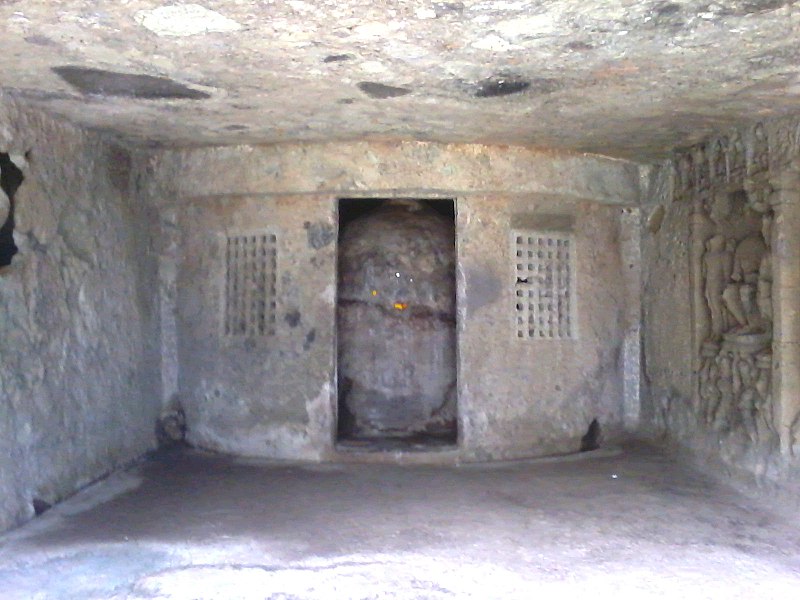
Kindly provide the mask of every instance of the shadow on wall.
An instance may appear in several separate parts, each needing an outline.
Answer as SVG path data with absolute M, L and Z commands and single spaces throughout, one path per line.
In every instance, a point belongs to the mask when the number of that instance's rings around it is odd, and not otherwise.
M 22 172 L 13 162 L 8 154 L 0 152 L 0 201 L 0 220 L 3 224 L 0 228 L 0 268 L 10 264 L 13 256 L 18 252 L 13 238 L 14 220 L 14 195 L 24 179 Z

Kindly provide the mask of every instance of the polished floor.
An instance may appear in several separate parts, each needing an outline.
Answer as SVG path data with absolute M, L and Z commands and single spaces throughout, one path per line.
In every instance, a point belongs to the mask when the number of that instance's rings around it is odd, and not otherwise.
M 0 599 L 267 599 L 614 598 L 800 598 L 800 524 L 775 513 L 677 463 L 652 448 L 637 445 L 558 459 L 450 467 L 374 465 L 277 465 L 178 451 L 161 454 L 126 472 L 116 474 L 0 538 Z

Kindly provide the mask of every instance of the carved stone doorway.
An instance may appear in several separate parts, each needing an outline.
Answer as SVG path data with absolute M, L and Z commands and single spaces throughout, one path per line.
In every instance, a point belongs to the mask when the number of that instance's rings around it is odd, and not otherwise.
M 337 305 L 338 373 L 338 414 L 337 429 L 339 446 L 380 450 L 425 448 L 455 445 L 457 434 L 455 247 L 454 202 L 450 200 L 342 199 L 339 206 L 338 298 Z

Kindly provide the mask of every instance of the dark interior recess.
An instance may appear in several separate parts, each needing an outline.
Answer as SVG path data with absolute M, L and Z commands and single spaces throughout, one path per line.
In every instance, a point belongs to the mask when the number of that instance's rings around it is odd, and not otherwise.
M 372 452 L 409 451 L 425 451 L 451 448 L 457 444 L 457 426 L 455 420 L 443 426 L 442 424 L 433 425 L 423 431 L 388 431 L 377 434 L 365 434 L 355 428 L 356 418 L 344 402 L 353 383 L 339 371 L 338 385 L 337 444 L 339 450 Z M 339 248 L 350 223 L 381 209 L 395 199 L 389 198 L 345 198 L 339 200 L 338 222 L 339 226 Z M 453 260 L 455 265 L 455 202 L 451 199 L 413 199 L 412 201 L 421 204 L 424 211 L 445 217 L 453 224 L 452 244 Z M 337 268 L 339 272 L 338 280 L 341 287 L 342 263 L 340 259 Z M 341 314 L 342 298 L 337 299 L 337 314 Z M 342 322 L 337 315 L 337 327 Z M 337 360 L 341 353 L 341 348 L 337 353 Z
M 15 202 L 14 197 L 24 178 L 22 172 L 13 162 L 8 154 L 0 152 L 0 187 L 9 199 L 10 205 L 8 216 L 0 228 L 0 267 L 8 266 L 18 250 L 13 238 L 13 234 L 15 222 L 14 214 L 15 210 Z
M 355 219 L 366 215 L 383 206 L 393 198 L 345 198 L 339 200 L 339 234 L 340 240 L 342 232 L 348 223 Z M 455 202 L 451 199 L 415 199 L 414 201 L 444 216 L 454 220 L 455 218 Z

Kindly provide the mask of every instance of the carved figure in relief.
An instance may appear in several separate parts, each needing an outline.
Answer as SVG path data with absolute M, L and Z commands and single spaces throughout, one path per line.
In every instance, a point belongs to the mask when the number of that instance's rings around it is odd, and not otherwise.
M 731 282 L 726 287 L 722 295 L 723 300 L 730 313 L 739 325 L 739 332 L 754 331 L 763 326 L 763 318 L 759 313 L 756 303 L 756 294 L 762 260 L 767 251 L 766 246 L 760 234 L 748 236 L 737 244 L 733 257 L 733 267 L 730 277 Z
M 727 160 L 728 180 L 732 182 L 740 182 L 744 175 L 745 169 L 745 151 L 741 136 L 738 132 L 735 132 L 730 139 L 727 150 Z
M 772 140 L 773 142 L 771 155 L 773 160 L 779 164 L 785 164 L 791 160 L 794 147 L 793 140 L 793 132 L 788 126 L 781 126 L 773 131 Z
M 772 371 L 771 341 L 772 335 L 772 282 L 770 253 L 772 214 L 768 209 L 750 202 L 752 196 L 741 191 L 716 190 L 698 208 L 710 222 L 706 234 L 693 227 L 694 242 L 703 248 L 699 283 L 710 319 L 710 326 L 702 333 L 708 337 L 699 346 L 698 397 L 698 411 L 715 430 L 725 433 L 739 432 L 754 442 L 771 435 L 770 394 Z
M 685 153 L 679 158 L 677 168 L 679 192 L 682 195 L 688 194 L 692 189 L 694 178 L 694 171 L 691 154 Z
M 725 354 L 722 354 L 717 356 L 718 370 L 717 388 L 719 395 L 719 399 L 712 424 L 716 430 L 725 430 L 731 428 L 730 417 L 733 413 L 733 408 L 732 404 L 734 396 L 733 389 L 733 373 L 731 357 Z
M 706 252 L 703 258 L 703 267 L 702 276 L 705 282 L 705 296 L 711 315 L 711 328 L 713 336 L 720 337 L 727 329 L 727 320 L 725 312 L 724 294 L 730 280 L 733 269 L 733 256 L 727 247 L 727 239 L 721 235 L 716 235 L 709 240 L 706 245 Z
M 753 130 L 751 145 L 751 151 L 748 156 L 747 167 L 747 173 L 748 177 L 756 176 L 767 171 L 769 167 L 769 150 L 767 136 L 762 123 L 757 123 Z
M 757 234 L 760 230 L 762 222 L 762 213 L 754 210 L 748 201 L 749 197 L 742 189 L 731 193 L 721 191 L 713 193 L 708 208 L 708 214 L 715 227 L 715 232 L 724 235 L 729 239 L 737 241 L 752 234 Z
M 706 153 L 703 146 L 698 146 L 694 148 L 693 164 L 695 173 L 694 174 L 694 180 L 695 186 L 698 191 L 706 190 L 709 186 L 710 182 L 710 175 L 709 164 L 706 158 Z
M 717 184 L 725 182 L 727 178 L 727 164 L 725 150 L 727 146 L 727 139 L 721 138 L 714 143 L 709 159 L 709 165 L 712 178 L 712 183 Z
M 721 397 L 719 390 L 717 386 L 719 379 L 719 345 L 713 342 L 706 341 L 701 348 L 702 365 L 699 374 L 699 381 L 700 397 L 706 401 L 705 407 L 699 407 L 701 412 L 704 414 L 706 422 L 712 423 L 718 410 Z
M 759 312 L 770 324 L 770 329 L 773 319 L 772 296 L 772 277 L 771 254 L 768 249 L 762 257 L 759 268 L 756 299 Z M 766 248 L 769 249 L 771 244 L 771 235 L 773 219 L 771 213 L 765 213 L 763 217 L 762 226 L 762 234 L 764 238 Z
M 757 378 L 754 386 L 758 393 L 757 398 L 759 402 L 756 407 L 756 411 L 759 417 L 758 424 L 758 428 L 760 437 L 764 437 L 770 434 L 776 434 L 774 427 L 774 420 L 772 412 L 771 391 L 772 369 L 772 355 L 770 349 L 759 353 L 756 357 L 756 366 L 758 370 Z
M 759 405 L 761 404 L 755 384 L 756 376 L 755 359 L 752 355 L 740 357 L 737 363 L 738 385 L 739 389 L 737 390 L 739 414 L 741 418 L 744 429 L 751 441 L 755 442 L 758 438 L 757 418 Z

